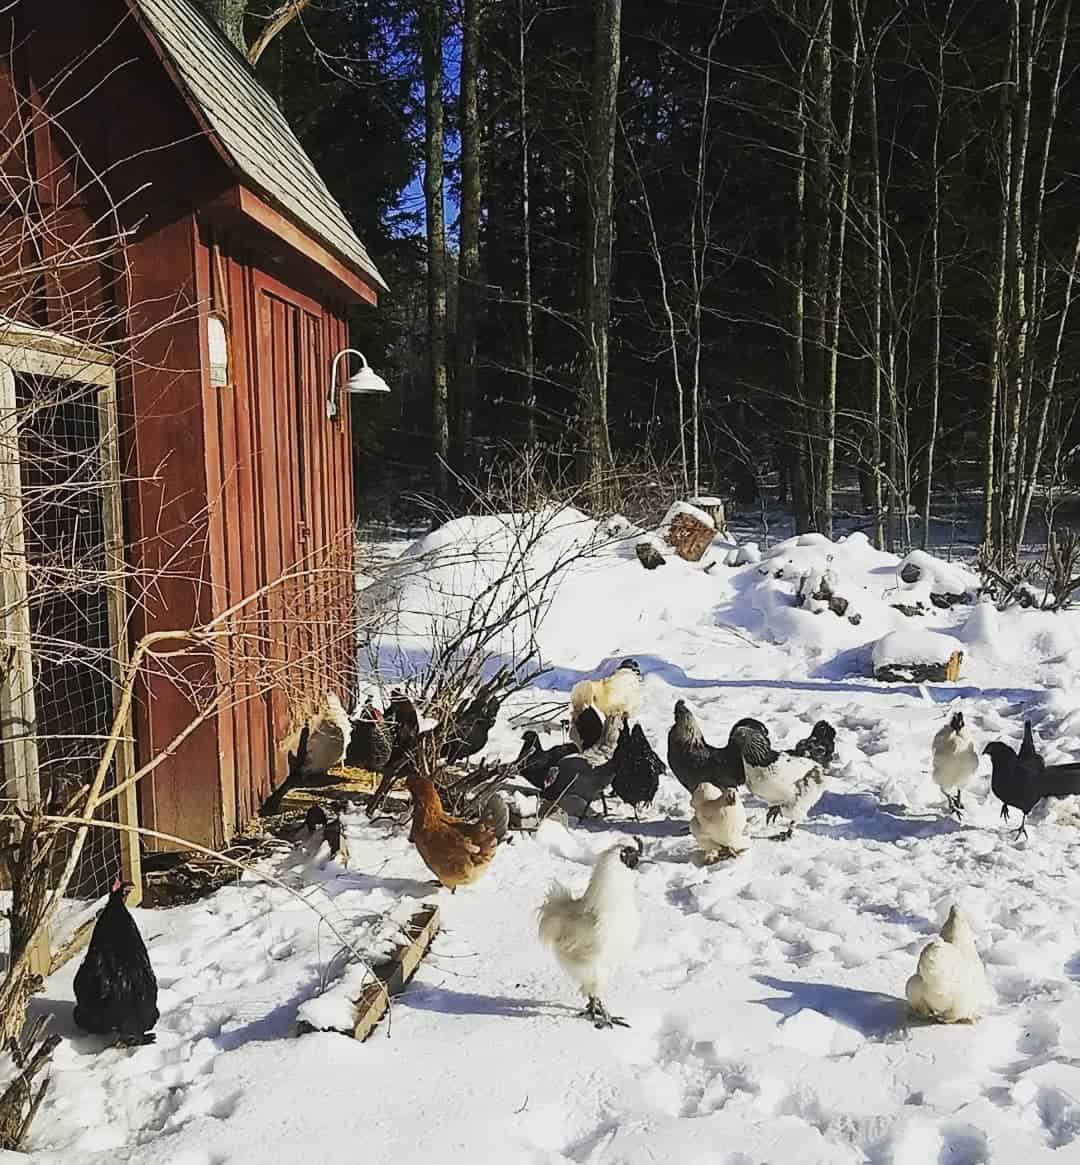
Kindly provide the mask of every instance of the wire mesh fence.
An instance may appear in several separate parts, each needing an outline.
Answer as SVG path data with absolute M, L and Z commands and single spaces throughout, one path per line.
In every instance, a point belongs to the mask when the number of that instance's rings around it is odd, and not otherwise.
M 123 647 L 125 572 L 115 519 L 119 512 L 119 475 L 115 457 L 116 420 L 113 390 L 101 384 L 18 371 L 0 365 L 8 387 L 0 404 L 3 458 L 5 589 L 6 707 L 0 721 L 6 805 L 43 806 L 48 812 L 61 813 L 91 783 L 113 726 Z M 49 931 L 52 952 L 64 949 L 96 911 L 123 864 L 120 834 L 107 828 L 91 830 Z M 71 853 L 72 831 L 52 851 L 50 883 L 58 882 Z M 106 787 L 123 779 L 130 764 L 130 747 L 116 751 Z M 101 811 L 106 820 L 119 821 L 125 803 L 117 798 Z

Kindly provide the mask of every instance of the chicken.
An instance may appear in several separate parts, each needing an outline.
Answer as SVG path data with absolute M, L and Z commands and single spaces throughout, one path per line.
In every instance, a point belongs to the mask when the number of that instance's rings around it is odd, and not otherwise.
M 417 747 L 420 735 L 419 718 L 415 707 L 411 700 L 400 690 L 395 689 L 391 693 L 391 697 L 385 716 L 393 735 L 392 751 L 385 767 L 386 774 L 392 775 L 413 762 L 413 755 Z
M 552 885 L 539 912 L 539 939 L 551 949 L 562 969 L 586 997 L 587 1005 L 582 1013 L 599 1029 L 628 1025 L 626 1021 L 609 1013 L 602 999 L 610 979 L 636 944 L 639 928 L 633 873 L 643 860 L 641 844 L 639 840 L 635 846 L 620 844 L 609 849 L 598 859 L 584 894 L 579 898 L 558 883 Z
M 304 776 L 322 776 L 343 761 L 351 738 L 352 724 L 337 695 L 327 691 L 323 706 L 311 729 L 302 772 Z
M 939 936 L 926 945 L 920 953 L 916 973 L 907 981 L 905 994 L 915 1015 L 943 1023 L 969 1022 L 977 1019 L 985 1003 L 986 989 L 985 975 L 969 924 L 959 909 L 953 905 Z
M 1026 817 L 1037 803 L 1047 797 L 1060 798 L 1080 793 L 1080 764 L 1067 764 L 1047 767 L 1035 749 L 1030 721 L 1025 721 L 1023 738 L 1019 754 L 1004 742 L 991 742 L 982 751 L 991 757 L 992 767 L 991 790 L 1002 803 L 1001 819 L 1008 820 L 1011 807 L 1019 810 L 1024 816 L 1015 837 L 1027 836 Z
M 345 764 L 372 772 L 382 772 L 389 761 L 393 749 L 394 737 L 393 727 L 387 722 L 383 714 L 368 698 L 358 717 L 351 722 L 350 737 L 345 756 Z
M 459 886 L 473 883 L 482 875 L 493 858 L 498 844 L 495 831 L 485 822 L 467 823 L 444 812 L 438 793 L 431 779 L 415 773 L 408 777 L 406 783 L 413 800 L 413 822 L 410 837 L 424 862 L 443 886 L 450 888 L 453 894 Z
M 666 771 L 666 766 L 651 747 L 640 724 L 635 724 L 624 747 L 621 742 L 612 759 L 613 770 L 612 791 L 632 808 L 637 819 L 641 804 L 651 805 L 659 787 L 659 776 Z
M 836 731 L 826 720 L 820 720 L 814 724 L 809 736 L 797 742 L 794 748 L 790 751 L 792 755 L 811 759 L 822 768 L 827 767 L 835 757 L 835 750 Z
M 85 957 L 74 978 L 75 1005 L 73 1016 L 75 1023 L 85 1031 L 101 1035 L 118 1034 L 121 1043 L 129 1045 L 149 1044 L 155 1040 L 152 1030 L 158 1020 L 157 983 L 147 950 L 136 924 L 125 904 L 123 883 L 118 875 L 112 885 L 107 904 L 95 925 Z
M 689 830 L 704 852 L 706 864 L 711 864 L 723 857 L 735 857 L 749 847 L 749 840 L 746 834 L 747 817 L 738 790 L 734 788 L 721 789 L 707 782 L 701 782 L 690 797 L 694 812 Z
M 614 759 L 617 753 L 628 746 L 630 734 L 624 716 L 608 716 L 603 739 L 586 753 L 568 755 L 551 766 L 544 781 L 542 792 L 545 800 L 557 802 L 571 816 L 584 817 L 593 801 L 601 797 L 614 778 L 616 767 Z
M 961 792 L 975 774 L 979 765 L 979 757 L 974 743 L 966 730 L 963 714 L 958 711 L 951 718 L 948 723 L 938 730 L 933 739 L 931 773 L 933 781 L 944 792 L 950 811 L 962 817 Z
M 497 842 L 506 841 L 510 843 L 513 839 L 509 833 L 510 811 L 508 802 L 499 791 L 495 790 L 485 798 L 480 809 L 479 820 L 490 828 L 494 834 Z
M 312 804 L 305 814 L 305 826 L 308 836 L 306 848 L 312 855 L 317 854 L 325 841 L 331 858 L 337 857 L 343 866 L 348 864 L 348 853 L 347 838 L 343 830 L 341 817 L 330 819 L 320 805 Z
M 627 726 L 627 719 L 625 715 L 620 713 L 610 714 L 605 720 L 603 732 L 599 740 L 591 747 L 580 754 L 591 766 L 596 767 L 608 763 L 614 755 L 619 745 L 623 733 Z
M 570 719 L 570 739 L 579 751 L 583 752 L 591 748 L 600 741 L 603 734 L 604 722 L 600 714 L 591 703 Z
M 578 753 L 574 744 L 562 744 L 546 750 L 541 748 L 539 735 L 533 730 L 528 730 L 523 735 L 522 748 L 514 763 L 517 770 L 523 778 L 538 789 L 543 790 L 549 779 L 550 770 L 566 757 Z
M 612 674 L 604 679 L 579 681 L 571 690 L 571 719 L 575 719 L 587 705 L 593 705 L 602 716 L 622 714 L 632 717 L 636 714 L 641 701 L 641 668 L 636 660 L 629 658 L 623 660 Z
M 685 702 L 679 699 L 674 706 L 674 722 L 668 734 L 668 765 L 681 784 L 691 793 L 703 781 L 722 787 L 734 787 L 745 783 L 745 773 L 741 754 L 731 741 L 724 747 L 711 745 L 705 740 L 693 714 Z M 738 727 L 753 727 L 768 741 L 769 731 L 761 722 L 750 718 L 744 718 L 733 725 L 732 734 Z
M 304 772 L 310 732 L 306 724 L 301 727 L 296 754 L 292 752 L 287 753 L 288 772 L 284 781 L 267 797 L 262 806 L 261 812 L 265 817 L 279 813 L 283 798 L 300 780 Z
M 825 779 L 821 768 L 810 759 L 776 752 L 766 738 L 751 726 L 743 725 L 732 729 L 732 742 L 741 752 L 748 790 L 769 805 L 765 820 L 770 824 L 782 815 L 790 824 L 782 838 L 791 838 L 795 825 L 804 821 L 825 790 Z
M 495 723 L 500 706 L 499 699 L 484 692 L 460 705 L 447 726 L 441 756 L 451 764 L 479 753 L 487 744 L 489 733 Z

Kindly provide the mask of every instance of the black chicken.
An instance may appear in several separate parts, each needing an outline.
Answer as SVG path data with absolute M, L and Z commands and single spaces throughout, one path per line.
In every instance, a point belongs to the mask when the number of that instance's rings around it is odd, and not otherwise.
M 522 777 L 536 788 L 543 791 L 548 778 L 549 770 L 567 757 L 577 752 L 576 746 L 567 742 L 546 750 L 541 748 L 539 735 L 534 730 L 528 730 L 523 735 L 523 742 L 521 750 L 514 763 L 517 771 Z
M 113 884 L 106 907 L 96 922 L 85 958 L 74 979 L 75 1007 L 73 1017 L 76 1024 L 85 1031 L 100 1035 L 119 1034 L 120 1043 L 130 1046 L 154 1043 L 152 1030 L 159 1018 L 157 1003 L 157 983 L 144 942 L 135 923 L 124 902 L 124 886 L 118 876 Z
M 310 839 L 321 831 L 321 838 L 327 842 L 331 858 L 337 856 L 341 850 L 342 832 L 342 827 L 340 818 L 329 819 L 325 811 L 317 804 L 312 804 L 305 814 L 305 825 Z
M 745 773 L 740 751 L 731 741 L 723 747 L 710 744 L 705 740 L 693 714 L 682 699 L 675 703 L 674 722 L 668 734 L 668 763 L 672 772 L 691 795 L 700 783 L 707 782 L 720 788 L 735 787 L 745 783 Z M 744 717 L 733 726 L 732 733 L 739 727 L 753 727 L 768 740 L 768 729 L 758 720 Z
M 602 739 L 604 728 L 604 720 L 593 705 L 588 705 L 572 718 L 570 732 L 572 741 L 579 751 L 584 752 L 594 747 Z
M 352 724 L 350 736 L 345 756 L 346 765 L 380 773 L 389 762 L 394 744 L 394 730 L 382 713 L 369 698 Z
M 1047 767 L 1035 748 L 1030 721 L 1025 721 L 1023 738 L 1019 753 L 1003 742 L 997 741 L 987 744 L 983 751 L 991 757 L 992 766 L 991 787 L 993 793 L 1002 803 L 1001 818 L 1008 821 L 1011 807 L 1018 809 L 1023 814 L 1021 824 L 1015 835 L 1016 840 L 1027 836 L 1026 817 L 1039 801 L 1047 797 L 1060 798 L 1080 793 L 1080 764 L 1067 764 Z
M 835 757 L 836 730 L 826 721 L 820 720 L 814 724 L 809 736 L 799 741 L 790 751 L 792 755 L 810 759 L 823 768 L 829 765 Z
M 611 762 L 615 771 L 612 783 L 612 791 L 622 800 L 633 808 L 635 819 L 639 817 L 639 807 L 643 804 L 650 806 L 659 788 L 659 779 L 667 767 L 652 748 L 639 723 L 635 724 L 624 747 L 622 736 Z
M 304 772 L 309 738 L 309 727 L 305 724 L 301 729 L 296 753 L 288 752 L 288 773 L 285 780 L 267 797 L 262 806 L 261 813 L 265 816 L 273 815 L 279 812 L 283 798 L 301 779 Z
M 395 689 L 391 693 L 390 702 L 384 717 L 392 735 L 392 747 L 391 754 L 386 763 L 385 770 L 388 774 L 395 774 L 411 759 L 417 747 L 420 736 L 419 718 L 415 707 L 411 700 L 400 690 Z
M 443 758 L 450 763 L 455 763 L 479 752 L 486 746 L 490 730 L 494 726 L 500 706 L 500 700 L 496 697 L 481 692 L 471 700 L 463 702 L 454 714 L 446 730 L 442 753 Z

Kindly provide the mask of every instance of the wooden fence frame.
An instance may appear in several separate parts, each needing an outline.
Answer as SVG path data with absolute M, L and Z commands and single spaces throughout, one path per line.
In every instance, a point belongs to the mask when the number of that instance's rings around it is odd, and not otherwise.
M 96 386 L 103 476 L 106 483 L 103 513 L 106 559 L 110 570 L 122 575 L 125 565 L 115 361 L 112 354 L 63 335 L 0 317 L 0 531 L 10 531 L 10 537 L 0 537 L 0 613 L 9 643 L 15 644 L 8 667 L 0 678 L 0 739 L 4 768 L 19 802 L 27 806 L 41 799 L 34 732 L 35 715 L 26 564 L 21 507 L 21 478 L 15 377 L 20 374 Z M 128 663 L 126 590 L 111 586 L 108 607 L 113 673 L 118 688 L 125 679 Z M 121 877 L 132 886 L 127 901 L 136 906 L 142 899 L 141 858 L 137 834 L 120 830 Z M 114 763 L 117 783 L 125 782 L 135 770 L 134 740 L 130 715 L 118 743 Z M 124 825 L 138 826 L 137 790 L 132 784 L 117 798 L 119 820 Z M 31 958 L 36 972 L 46 974 L 63 960 L 54 959 L 50 941 Z M 74 942 L 70 936 L 61 950 L 68 958 L 88 936 L 92 923 L 80 927 Z M 18 726 L 24 730 L 13 735 L 7 726 Z

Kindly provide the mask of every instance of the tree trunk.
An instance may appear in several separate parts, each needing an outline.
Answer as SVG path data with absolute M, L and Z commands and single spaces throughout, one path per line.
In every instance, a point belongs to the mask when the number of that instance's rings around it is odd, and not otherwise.
M 871 387 L 872 475 L 871 479 L 874 516 L 875 542 L 879 549 L 885 549 L 885 525 L 881 470 L 883 454 L 882 437 L 883 286 L 884 282 L 884 249 L 880 147 L 878 127 L 878 109 L 874 57 L 867 56 L 867 73 L 869 92 L 869 123 L 871 134 L 870 172 L 871 176 L 871 246 L 873 255 L 871 349 L 872 382 Z M 857 14 L 858 34 L 865 48 L 865 34 L 861 14 Z
M 612 460 L 608 428 L 607 391 L 612 232 L 613 177 L 621 34 L 621 0 L 597 0 L 596 13 L 589 150 L 587 162 L 589 202 L 589 233 L 584 252 L 584 364 L 580 408 L 585 448 L 585 478 L 592 483 L 593 506 L 603 505 L 599 484 Z
M 931 268 L 933 311 L 931 346 L 931 393 L 929 427 L 926 449 L 922 542 L 923 550 L 929 546 L 937 428 L 939 422 L 943 292 L 940 244 L 941 206 L 940 142 L 944 113 L 945 70 L 945 44 L 953 6 L 950 0 L 945 12 L 944 23 L 937 44 L 937 71 L 935 79 L 935 118 L 931 149 L 932 189 L 931 234 Z
M 444 113 L 442 95 L 443 73 L 443 0 L 421 0 L 420 19 L 425 95 L 425 166 L 424 185 L 427 226 L 427 283 L 429 340 L 432 400 L 433 483 L 439 495 L 446 499 L 448 491 L 447 459 L 449 454 L 447 340 L 446 241 L 444 197 Z
M 1024 373 L 1027 363 L 1027 345 L 1030 322 L 1027 275 L 1024 252 L 1024 191 L 1030 134 L 1035 43 L 1036 0 L 1014 0 L 1013 7 L 1018 51 L 1014 80 L 1013 115 L 1015 123 L 1013 133 L 1012 189 L 1010 203 L 1008 257 L 1012 290 L 1011 304 L 1014 317 L 1008 329 L 1013 338 L 1008 356 L 1005 395 L 1008 407 L 1003 413 L 1005 452 L 1003 479 L 1004 501 L 999 510 L 1001 549 L 1006 553 L 1013 552 L 1017 496 L 1019 492 L 1018 461 L 1021 421 L 1025 405 L 1026 388 Z M 1022 5 L 1027 7 L 1029 18 L 1025 27 L 1021 22 Z
M 722 27 L 718 22 L 707 45 L 695 189 L 695 202 L 691 218 L 691 235 L 693 350 L 691 397 L 691 468 L 692 486 L 695 496 L 700 493 L 700 422 L 702 331 L 702 304 L 711 225 L 710 202 L 706 194 L 706 169 L 712 73 L 712 55 Z M 698 249 L 699 231 L 701 242 L 700 255 Z
M 1006 356 L 1005 290 L 1007 277 L 1012 179 L 1013 136 L 1010 91 L 1012 72 L 1017 52 L 1015 23 L 1010 34 L 1010 45 L 1002 81 L 1002 100 L 1001 113 L 1004 141 L 1001 153 L 1005 160 L 1005 173 L 1002 177 L 1002 197 L 999 220 L 997 253 L 995 259 L 995 295 L 986 414 L 984 470 L 983 541 L 988 553 L 996 558 L 1001 550 L 997 527 L 998 456 L 996 447 L 998 436 L 997 424 L 1000 398 L 1001 379 Z
M 809 225 L 810 258 L 808 265 L 812 289 L 809 351 L 811 358 L 809 431 L 811 439 L 808 444 L 813 528 L 822 531 L 824 527 L 823 510 L 829 507 L 824 496 L 828 362 L 828 303 L 832 254 L 832 155 L 834 140 L 832 117 L 833 78 L 832 73 L 833 0 L 821 0 L 819 12 L 815 14 L 810 69 L 811 91 L 809 194 L 807 206 Z
M 464 0 L 463 14 L 460 92 L 461 146 L 461 179 L 457 373 L 456 384 L 456 442 L 462 466 L 467 463 L 467 454 L 472 436 L 477 380 L 477 335 L 481 296 L 479 239 L 481 211 L 480 132 L 478 93 L 480 54 L 481 0 Z
M 802 451 L 808 441 L 806 355 L 806 219 L 807 151 L 807 105 L 806 82 L 811 53 L 808 45 L 796 89 L 795 104 L 795 153 L 797 160 L 795 188 L 795 237 L 791 279 L 792 295 L 792 320 L 791 325 L 792 425 L 789 437 L 790 448 L 788 478 L 796 533 L 808 532 L 811 525 L 805 475 L 802 470 Z M 798 6 L 793 3 L 793 19 L 798 22 Z
M 246 57 L 248 50 L 244 27 L 244 23 L 249 0 L 204 0 L 205 6 L 211 18 L 215 21 L 229 41 Z
M 521 211 L 524 335 L 523 369 L 525 381 L 524 403 L 527 447 L 532 448 L 537 444 L 537 405 L 535 379 L 535 332 L 532 275 L 532 268 L 529 135 L 527 117 L 526 39 L 525 0 L 518 0 L 519 137 L 521 177 Z
M 851 59 L 851 74 L 844 139 L 842 145 L 842 165 L 838 212 L 837 239 L 828 296 L 829 306 L 828 356 L 823 397 L 822 424 L 824 442 L 821 470 L 821 495 L 819 505 L 820 531 L 830 538 L 833 532 L 833 501 L 835 470 L 837 389 L 841 312 L 844 284 L 845 249 L 851 178 L 851 160 L 860 64 L 860 38 L 858 32 L 861 19 L 856 0 L 852 7 L 854 19 Z

